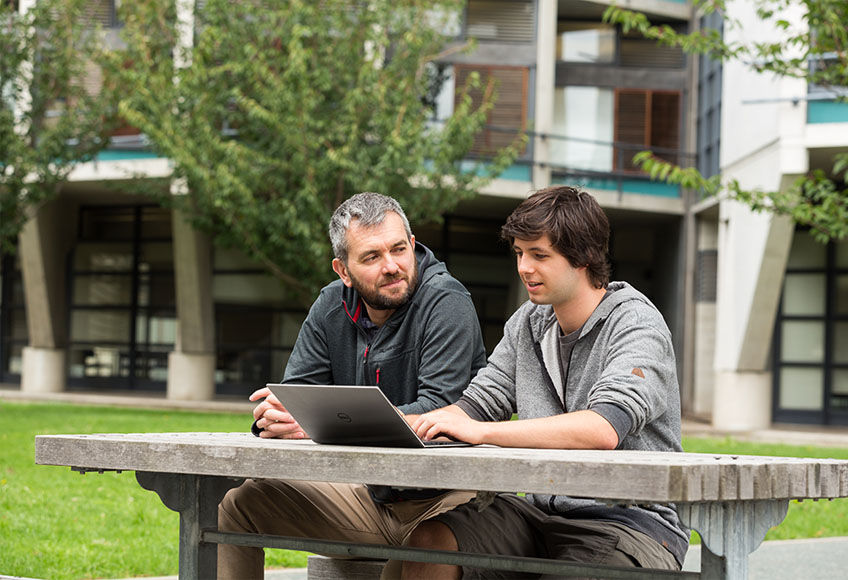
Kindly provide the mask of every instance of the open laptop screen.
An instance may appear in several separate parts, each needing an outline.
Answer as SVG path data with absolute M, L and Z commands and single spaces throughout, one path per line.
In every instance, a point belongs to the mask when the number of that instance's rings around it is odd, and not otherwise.
M 362 445 L 394 447 L 422 447 L 434 445 L 464 446 L 468 443 L 445 440 L 422 441 L 411 428 L 401 414 L 390 402 L 377 386 L 289 384 L 268 384 L 267 386 L 315 442 L 325 444 Z

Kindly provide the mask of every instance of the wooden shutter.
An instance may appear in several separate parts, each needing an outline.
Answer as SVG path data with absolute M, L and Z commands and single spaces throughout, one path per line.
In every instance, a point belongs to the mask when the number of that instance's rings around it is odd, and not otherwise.
M 621 171 L 637 172 L 638 168 L 633 165 L 632 158 L 639 151 L 656 148 L 675 150 L 673 151 L 655 152 L 657 156 L 671 162 L 677 163 L 680 137 L 680 93 L 675 91 L 656 91 L 632 89 L 624 89 L 616 91 L 615 115 L 615 127 L 614 168 Z
M 470 74 L 475 71 L 479 74 L 481 81 L 481 88 L 469 92 L 475 107 L 481 104 L 485 88 L 490 79 L 494 80 L 497 97 L 494 106 L 489 114 L 486 128 L 478 134 L 471 152 L 483 156 L 491 155 L 499 149 L 511 144 L 520 131 L 524 130 L 526 125 L 529 70 L 525 67 L 503 67 L 468 65 L 455 65 L 456 84 L 457 90 L 455 99 L 459 99 Z
M 535 24 L 534 3 L 527 0 L 469 0 L 466 12 L 466 35 L 471 38 L 503 42 L 510 42 L 532 44 L 535 38 Z
M 86 4 L 84 15 L 84 19 L 91 27 L 98 25 L 103 28 L 109 28 L 114 26 L 114 17 L 115 9 L 114 0 L 89 0 Z
M 653 148 L 669 149 L 674 151 L 655 151 L 656 156 L 672 163 L 679 163 L 677 152 L 680 142 L 680 94 L 676 92 L 654 92 L 652 96 L 651 117 L 651 129 L 649 145 Z
M 643 149 L 647 143 L 648 127 L 647 129 L 648 96 L 646 91 L 639 91 L 623 90 L 616 93 L 616 102 L 614 164 L 614 168 L 626 171 L 636 170 L 631 161 L 634 154 Z

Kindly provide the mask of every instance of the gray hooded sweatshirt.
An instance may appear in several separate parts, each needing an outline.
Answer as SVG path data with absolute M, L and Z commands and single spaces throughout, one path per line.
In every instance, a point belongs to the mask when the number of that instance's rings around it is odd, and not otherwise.
M 487 365 L 474 378 L 458 404 L 474 418 L 491 421 L 509 420 L 514 412 L 522 419 L 545 417 L 578 410 L 594 410 L 609 420 L 619 433 L 619 450 L 680 451 L 680 403 L 675 358 L 670 333 L 660 313 L 645 296 L 624 282 L 611 282 L 608 293 L 583 326 L 571 353 L 564 389 L 559 354 L 559 328 L 552 306 L 524 303 L 505 324 L 504 336 L 490 357 Z M 673 507 L 662 505 L 631 507 L 609 506 L 593 500 L 559 496 L 528 495 L 528 499 L 545 512 L 571 517 L 618 521 L 646 533 L 664 545 L 681 562 L 688 546 L 688 530 L 681 524 Z

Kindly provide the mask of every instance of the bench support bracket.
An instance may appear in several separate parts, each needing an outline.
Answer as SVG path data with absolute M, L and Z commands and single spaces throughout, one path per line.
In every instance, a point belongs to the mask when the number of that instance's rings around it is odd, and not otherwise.
M 677 504 L 677 510 L 682 522 L 689 527 L 699 532 L 702 541 L 701 562 L 701 577 L 705 580 L 746 580 L 748 576 L 748 555 L 759 547 L 769 529 L 783 521 L 788 509 L 788 500 L 776 500 L 734 501 Z
M 218 505 L 228 490 L 241 485 L 243 479 L 210 476 L 149 472 L 136 472 L 136 479 L 143 488 L 157 493 L 167 508 L 180 513 L 179 580 L 202 578 L 215 578 L 217 574 L 217 544 L 201 542 L 202 529 L 217 529 L 217 511 Z

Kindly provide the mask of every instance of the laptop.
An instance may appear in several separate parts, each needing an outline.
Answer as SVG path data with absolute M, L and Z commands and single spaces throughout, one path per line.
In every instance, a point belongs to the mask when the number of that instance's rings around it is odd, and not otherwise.
M 312 385 L 308 384 L 269 384 L 267 386 L 314 441 L 323 444 L 399 447 L 469 446 L 469 443 L 447 439 L 425 441 L 420 438 L 377 386 Z

